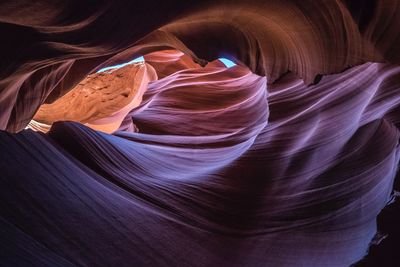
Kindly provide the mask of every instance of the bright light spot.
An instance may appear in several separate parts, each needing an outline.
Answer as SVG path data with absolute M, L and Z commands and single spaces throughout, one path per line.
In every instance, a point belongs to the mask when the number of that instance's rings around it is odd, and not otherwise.
M 142 62 L 144 62 L 144 57 L 142 56 L 139 57 L 134 59 L 128 62 L 112 66 L 109 66 L 101 69 L 96 72 L 99 73 L 109 70 L 121 68 L 126 66 L 130 64 Z
M 228 68 L 232 67 L 237 65 L 237 64 L 230 60 L 225 58 L 219 58 L 220 61 Z

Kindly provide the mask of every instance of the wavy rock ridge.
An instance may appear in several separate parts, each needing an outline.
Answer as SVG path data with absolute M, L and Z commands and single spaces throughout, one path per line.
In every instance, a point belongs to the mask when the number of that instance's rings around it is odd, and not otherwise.
M 149 0 L 139 4 L 129 1 L 70 3 L 63 1 L 3 1 L 0 5 L 0 30 L 7 39 L 0 44 L 0 162 L 0 266 L 348 266 L 361 260 L 358 266 L 396 266 L 387 243 L 397 236 L 390 233 L 382 253 L 369 246 L 379 238 L 380 222 L 388 203 L 397 208 L 394 190 L 398 189 L 396 178 L 399 160 L 399 113 L 400 109 L 399 22 L 400 2 L 392 0 L 372 1 L 261 1 L 177 1 L 173 4 Z M 101 68 L 126 62 L 143 54 L 146 61 L 99 73 Z M 235 61 L 237 65 L 227 69 L 218 57 L 226 57 Z

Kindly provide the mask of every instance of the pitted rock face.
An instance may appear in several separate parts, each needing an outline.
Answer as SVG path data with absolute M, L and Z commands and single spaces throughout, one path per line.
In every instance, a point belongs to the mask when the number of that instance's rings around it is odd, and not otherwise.
M 152 72 L 152 68 L 147 66 L 143 63 L 137 63 L 99 73 L 94 73 L 89 75 L 70 91 L 52 104 L 43 104 L 33 118 L 33 124 L 46 124 L 50 126 L 57 121 L 75 121 L 86 125 L 94 129 L 104 131 L 110 133 L 117 130 L 123 119 L 128 112 L 140 104 L 142 96 L 146 89 L 149 79 L 149 71 Z
M 115 70 L 107 72 L 91 74 L 65 95 L 52 104 L 46 104 L 42 105 L 34 117 L 35 120 L 50 124 L 56 121 L 77 121 L 85 123 L 89 121 L 104 118 L 119 110 L 130 102 L 138 91 L 138 88 L 135 88 L 135 78 L 139 79 L 142 77 L 135 77 L 139 69 L 137 66 L 127 66 L 122 69 Z

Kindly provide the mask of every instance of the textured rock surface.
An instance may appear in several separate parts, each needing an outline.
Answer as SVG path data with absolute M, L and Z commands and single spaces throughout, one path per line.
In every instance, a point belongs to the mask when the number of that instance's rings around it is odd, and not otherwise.
M 147 88 L 148 81 L 156 76 L 152 67 L 149 67 L 142 63 L 130 65 L 117 69 L 104 72 L 91 74 L 70 91 L 52 104 L 43 104 L 34 116 L 34 124 L 38 122 L 49 125 L 56 121 L 73 121 L 80 122 L 94 129 L 106 132 L 111 133 L 118 129 L 123 119 L 129 111 L 139 105 L 142 99 L 143 94 Z M 34 128 L 34 125 L 30 126 Z
M 0 266 L 348 266 L 364 258 L 371 244 L 375 244 L 360 266 L 396 266 L 394 245 L 399 234 L 397 225 L 399 208 L 392 190 L 399 188 L 396 178 L 399 160 L 400 88 L 399 22 L 400 2 L 393 0 L 370 1 L 256 0 L 243 1 L 213 0 L 167 2 L 151 0 L 141 2 L 125 1 L 4 1 L 0 3 L 0 34 L 7 37 L 0 44 L 0 130 L 0 211 Z M 147 63 L 131 65 L 108 73 L 95 74 L 100 68 L 129 61 L 142 54 Z M 236 58 L 237 66 L 227 69 L 215 58 L 223 57 Z M 46 133 L 23 129 L 28 126 Z

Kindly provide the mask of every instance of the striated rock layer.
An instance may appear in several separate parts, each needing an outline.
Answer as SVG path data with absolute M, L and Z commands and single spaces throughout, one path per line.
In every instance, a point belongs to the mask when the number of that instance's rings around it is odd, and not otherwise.
M 371 252 L 358 266 L 397 266 L 391 257 L 380 258 L 379 241 L 389 257 L 397 227 L 392 227 L 391 222 L 397 222 L 396 177 L 399 160 L 400 93 L 399 36 L 400 2 L 392 0 L 370 1 L 311 0 L 225 1 L 148 1 L 141 3 L 134 1 L 77 2 L 69 1 L 3 1 L 0 5 L 0 30 L 5 39 L 0 45 L 0 260 L 0 266 L 344 266 L 358 262 Z M 143 54 L 145 62 L 103 72 L 96 72 L 105 67 L 129 61 Z M 219 56 L 235 60 L 237 65 L 227 69 L 219 60 Z M 383 217 L 389 209 L 390 217 Z

